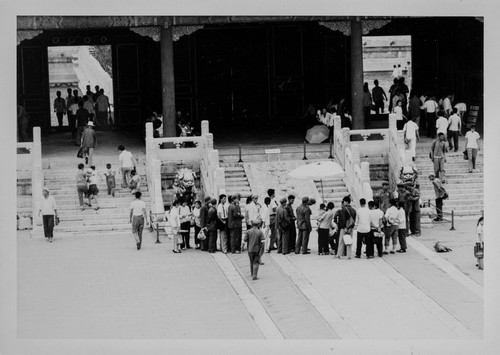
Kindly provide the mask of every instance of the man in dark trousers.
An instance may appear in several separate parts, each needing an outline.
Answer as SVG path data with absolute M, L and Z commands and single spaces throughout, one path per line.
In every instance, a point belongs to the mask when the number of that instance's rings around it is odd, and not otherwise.
M 208 230 L 208 216 L 209 204 L 211 200 L 212 199 L 208 196 L 204 199 L 205 203 L 201 206 L 200 211 L 200 226 L 203 230 L 203 228 L 207 228 Z M 208 251 L 208 245 L 209 239 L 207 238 L 205 239 L 200 241 L 202 251 Z
M 309 254 L 307 249 L 309 238 L 310 231 L 312 230 L 310 218 L 311 214 L 311 210 L 309 206 L 309 197 L 306 196 L 302 198 L 302 203 L 296 210 L 297 216 L 297 220 L 298 236 L 295 249 L 295 254 L 299 254 L 302 248 L 302 254 Z
M 288 227 L 289 235 L 289 248 L 290 252 L 295 250 L 296 238 L 296 228 L 295 221 L 296 219 L 293 208 L 293 204 L 295 199 L 295 195 L 292 195 L 288 196 L 288 203 L 286 207 L 287 215 L 287 219 L 289 222 L 289 229 Z
M 277 209 L 276 214 L 276 222 L 275 220 L 277 231 L 277 249 L 278 247 L 277 253 L 282 253 L 285 255 L 289 253 L 289 221 L 287 217 L 286 204 L 287 201 L 285 197 L 280 200 L 280 205 Z
M 253 280 L 257 280 L 259 278 L 257 277 L 260 263 L 260 250 L 265 247 L 265 237 L 262 231 L 257 227 L 261 224 L 261 220 L 251 220 L 252 228 L 247 231 L 245 235 L 244 242 L 247 242 L 248 253 L 250 261 L 250 266 L 251 276 Z
M 267 251 L 268 253 L 272 250 L 276 249 L 277 235 L 278 232 L 276 224 L 276 213 L 277 209 L 279 206 L 275 199 L 275 190 L 273 189 L 268 189 L 267 193 L 269 197 L 271 200 L 269 207 L 269 214 L 270 222 L 269 220 L 270 225 L 269 226 L 271 234 L 270 235 L 269 249 Z
M 239 195 L 234 195 L 231 203 L 228 208 L 228 227 L 230 231 L 230 238 L 231 250 L 233 254 L 240 254 L 241 252 L 242 225 L 242 221 L 245 217 L 241 214 L 241 210 L 239 204 Z
M 409 217 L 406 218 L 409 220 L 408 227 L 410 234 L 417 237 L 420 236 L 421 231 L 420 230 L 421 221 L 420 208 L 420 191 L 414 186 L 410 183 L 406 183 L 406 188 L 408 192 L 409 212 Z
M 79 143 L 81 142 L 81 137 L 85 127 L 88 124 L 89 120 L 89 111 L 84 108 L 83 107 L 83 102 L 80 101 L 78 104 L 78 109 L 75 116 L 77 128 L 76 138 L 76 142 Z
M 208 243 L 208 253 L 216 253 L 217 237 L 217 211 L 215 206 L 217 205 L 217 199 L 211 199 L 208 205 L 207 220 L 207 228 L 209 232 Z

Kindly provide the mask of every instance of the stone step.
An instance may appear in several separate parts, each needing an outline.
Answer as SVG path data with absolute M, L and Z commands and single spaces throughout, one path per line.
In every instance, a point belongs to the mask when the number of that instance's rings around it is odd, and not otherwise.
M 111 225 L 109 224 L 117 225 L 128 224 L 130 218 L 126 217 L 120 217 L 122 218 L 108 219 L 110 218 L 92 219 L 87 218 L 78 220 L 69 220 L 61 218 L 59 226 L 62 228 L 77 226 L 84 226 Z
M 61 210 L 57 212 L 61 220 L 67 221 L 90 220 L 94 220 L 107 219 L 108 221 L 112 221 L 116 219 L 125 218 L 129 218 L 129 208 L 125 209 L 121 212 L 119 212 L 112 210 L 107 211 L 103 209 L 95 210 L 91 208 L 88 208 L 83 211 L 79 210 Z
M 51 196 L 52 194 L 55 198 L 62 199 L 67 198 L 73 196 L 77 197 L 77 193 L 76 186 L 70 189 L 56 190 L 49 187 L 51 191 Z M 115 199 L 133 197 L 133 195 L 129 189 L 123 189 L 119 188 L 121 189 L 115 190 Z M 112 196 L 107 194 L 107 188 L 105 187 L 102 188 L 98 186 L 99 192 L 98 196 L 105 197 L 113 198 Z M 149 198 L 149 191 L 140 189 L 143 199 Z
M 109 224 L 104 225 L 59 225 L 55 227 L 54 231 L 55 235 L 61 232 L 73 232 L 86 233 L 94 231 L 96 232 L 109 231 L 122 231 L 131 230 L 131 225 L 127 223 L 128 224 Z

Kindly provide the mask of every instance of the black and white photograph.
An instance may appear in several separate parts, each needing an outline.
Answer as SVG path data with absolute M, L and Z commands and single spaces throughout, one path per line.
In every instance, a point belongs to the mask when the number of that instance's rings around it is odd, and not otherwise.
M 129 3 L 109 2 L 5 4 L 2 28 L 8 29 L 2 58 L 6 129 L 1 138 L 9 177 L 2 185 L 5 197 L 1 224 L 6 226 L 0 264 L 2 291 L 2 354 L 199 354 L 278 354 L 495 354 L 498 348 L 497 262 L 494 250 L 499 246 L 492 233 L 496 215 L 497 124 L 498 43 L 497 6 L 487 1 L 425 1 L 323 2 L 291 2 L 289 9 L 279 2 L 153 2 Z M 17 121 L 11 120 L 16 102 Z

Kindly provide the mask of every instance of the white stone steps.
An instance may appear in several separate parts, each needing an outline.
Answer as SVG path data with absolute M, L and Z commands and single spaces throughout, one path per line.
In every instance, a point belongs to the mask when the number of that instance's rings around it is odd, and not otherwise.
M 125 230 L 131 231 L 131 224 L 118 224 L 96 225 L 63 225 L 59 224 L 61 225 L 56 226 L 54 230 L 54 234 L 56 235 L 61 232 L 76 232 L 88 234 L 89 232 L 93 232 L 114 231 L 127 231 Z

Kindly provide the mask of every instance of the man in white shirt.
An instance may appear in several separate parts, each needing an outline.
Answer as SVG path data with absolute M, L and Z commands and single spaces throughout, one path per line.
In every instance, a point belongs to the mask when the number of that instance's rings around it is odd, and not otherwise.
M 228 210 L 229 204 L 227 201 L 227 197 L 224 193 L 219 196 L 219 203 L 217 207 L 217 216 L 220 222 L 218 223 L 220 224 L 219 233 L 220 247 L 222 252 L 225 254 L 228 252 L 228 231 L 227 224 Z
M 390 205 L 384 216 L 386 222 L 384 251 L 383 254 L 389 254 L 388 251 L 392 240 L 392 250 L 390 250 L 390 254 L 394 254 L 398 243 L 398 234 L 399 216 L 399 212 L 396 206 L 397 204 L 397 199 L 392 199 L 389 201 Z
M 449 117 L 452 111 L 452 102 L 451 104 L 452 95 L 450 94 L 443 99 L 443 109 L 445 113 L 445 117 Z
M 356 214 L 355 224 L 354 228 L 355 228 L 357 232 L 356 249 L 355 258 L 361 258 L 361 252 L 363 243 L 366 243 L 370 233 L 370 210 L 366 207 L 366 199 L 362 198 L 359 200 L 360 204 L 360 208 L 357 209 Z
M 396 65 L 393 65 L 393 69 L 394 68 L 392 73 L 392 77 L 395 79 L 396 79 L 400 78 L 398 76 L 398 70 Z
M 252 201 L 248 204 L 245 207 L 245 208 L 247 212 L 249 222 L 257 220 L 261 218 L 260 213 L 260 206 L 258 203 L 258 196 L 256 195 L 252 195 Z
M 436 111 L 438 107 L 434 96 L 433 96 L 426 101 L 425 100 L 424 107 L 426 115 L 427 132 L 427 136 L 430 138 L 435 138 L 436 136 L 436 132 L 435 128 L 436 122 Z
M 443 133 L 446 141 L 447 138 L 447 135 L 448 121 L 446 117 L 444 117 L 444 113 L 443 111 L 439 111 L 438 114 L 438 118 L 436 122 L 436 132 L 439 136 L 439 133 Z
M 415 123 L 414 118 L 410 119 L 407 123 L 406 122 L 403 128 L 405 143 L 409 144 L 407 149 L 410 150 L 411 154 L 412 160 L 415 161 L 416 151 L 416 143 L 419 139 L 420 141 L 419 134 L 419 126 Z
M 147 225 L 147 215 L 145 202 L 141 200 L 141 192 L 136 192 L 135 195 L 136 199 L 130 204 L 130 222 L 132 225 L 132 233 L 135 239 L 137 247 L 137 251 L 141 249 L 142 239 L 142 232 L 144 227 L 145 221 Z
M 368 237 L 366 243 L 366 255 L 368 259 L 374 258 L 374 245 L 378 246 L 377 247 L 377 252 L 379 257 L 383 257 L 383 231 L 382 233 L 384 215 L 383 211 L 379 208 L 379 204 L 373 201 L 369 201 L 368 204 L 370 212 L 370 233 Z
M 479 133 L 475 131 L 475 125 L 471 125 L 470 127 L 470 131 L 467 132 L 465 136 L 466 142 L 466 148 L 468 156 L 469 164 L 469 173 L 473 173 L 471 172 L 476 169 L 475 168 L 477 153 L 480 149 L 478 141 L 480 137 Z
M 53 231 L 55 222 L 55 218 L 57 218 L 57 206 L 54 197 L 50 196 L 50 192 L 48 188 L 44 186 L 43 191 L 43 197 L 40 203 L 39 211 L 38 212 L 38 216 L 42 215 L 44 234 L 45 238 L 50 242 L 54 241 L 53 240 Z
M 123 145 L 119 145 L 118 149 L 120 152 L 119 157 L 119 161 L 121 169 L 123 181 L 122 184 L 122 188 L 127 188 L 129 185 L 128 181 L 128 177 L 131 171 L 134 169 L 135 163 L 133 156 L 131 152 L 127 151 Z
M 448 122 L 448 138 L 449 148 L 450 152 L 454 147 L 454 151 L 457 152 L 458 150 L 458 139 L 459 133 L 461 130 L 461 120 L 459 115 L 458 114 L 458 110 L 457 108 L 453 108 L 453 112 L 451 116 L 449 117 Z
M 397 75 L 398 79 L 402 77 L 403 75 L 403 70 L 400 63 L 399 65 L 398 63 L 397 71 Z

